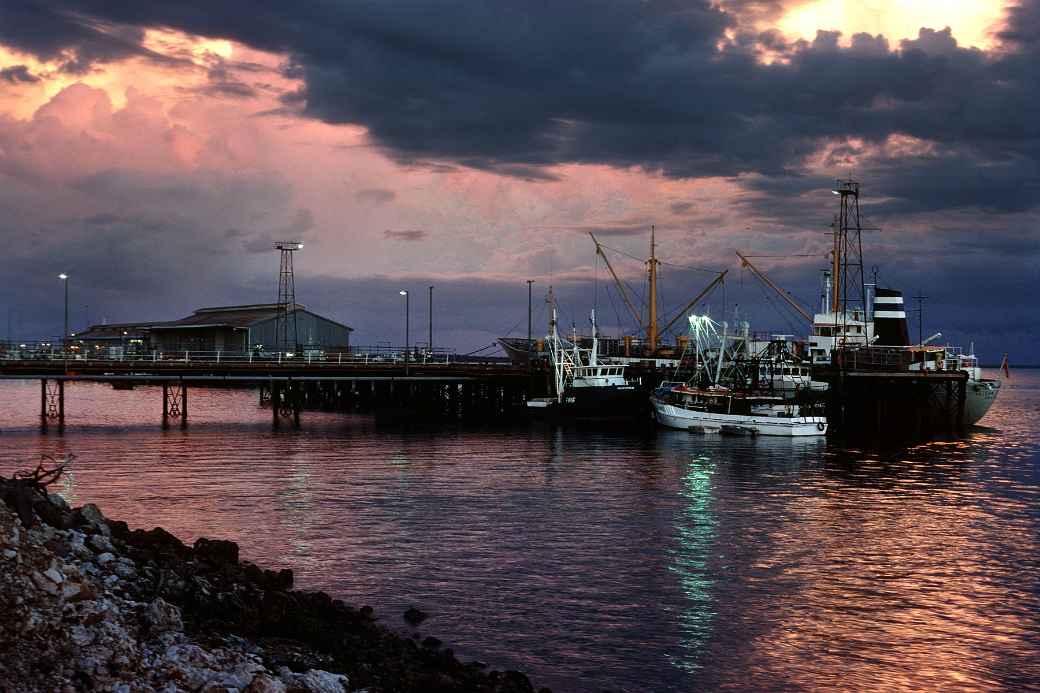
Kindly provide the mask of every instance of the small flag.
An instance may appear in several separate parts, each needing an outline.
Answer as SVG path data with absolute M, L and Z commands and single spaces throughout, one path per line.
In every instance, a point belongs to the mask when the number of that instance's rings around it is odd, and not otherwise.
M 1003 356 L 1002 362 L 1000 368 L 1003 372 L 1006 379 L 1010 377 L 1008 365 L 1008 355 L 1005 353 Z

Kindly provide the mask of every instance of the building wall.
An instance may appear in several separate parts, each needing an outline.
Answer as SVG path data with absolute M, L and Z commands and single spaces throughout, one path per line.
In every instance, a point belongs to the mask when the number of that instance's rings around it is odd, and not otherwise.
M 189 351 L 243 351 L 246 347 L 246 331 L 229 328 L 188 328 L 169 330 L 154 330 L 151 335 L 151 349 L 164 352 Z
M 296 311 L 297 333 L 301 347 L 326 350 L 349 348 L 350 330 L 342 325 L 305 311 Z M 278 351 L 277 318 L 273 317 L 255 324 L 250 329 L 249 338 L 251 345 L 261 344 L 263 349 L 271 351 Z M 292 318 L 290 314 L 290 335 L 292 328 Z

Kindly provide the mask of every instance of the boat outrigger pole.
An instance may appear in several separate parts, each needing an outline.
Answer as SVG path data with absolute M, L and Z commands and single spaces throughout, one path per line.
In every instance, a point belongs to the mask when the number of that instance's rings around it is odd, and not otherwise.
M 749 269 L 757 278 L 774 291 L 800 315 L 809 323 L 813 323 L 813 316 L 790 296 L 789 292 L 784 291 L 753 265 L 746 256 L 737 251 L 736 253 L 742 262 L 741 266 Z
M 679 311 L 661 330 L 662 333 L 667 332 L 680 318 L 684 317 L 687 311 L 691 309 L 711 292 L 724 281 L 724 279 L 729 270 L 727 269 L 722 272 L 702 291 Z
M 633 304 L 629 297 L 626 289 L 624 283 L 620 280 L 605 254 L 603 252 L 601 245 L 592 233 L 588 232 L 594 242 L 597 254 L 603 259 L 606 266 L 617 286 L 620 294 L 624 302 L 632 314 L 637 324 L 641 327 L 643 322 L 642 317 Z

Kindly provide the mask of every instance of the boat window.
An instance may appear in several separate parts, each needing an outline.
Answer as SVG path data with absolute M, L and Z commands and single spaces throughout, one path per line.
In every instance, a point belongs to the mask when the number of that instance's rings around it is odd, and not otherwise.
M 832 336 L 832 327 L 824 327 L 815 327 L 814 334 L 818 336 Z

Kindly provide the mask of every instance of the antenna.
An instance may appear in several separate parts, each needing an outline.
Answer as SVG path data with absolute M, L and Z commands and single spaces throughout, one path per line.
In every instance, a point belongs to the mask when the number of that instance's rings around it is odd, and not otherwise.
M 919 346 L 923 347 L 924 343 L 923 334 L 923 316 L 924 302 L 929 298 L 921 294 L 921 290 L 918 288 L 918 294 L 912 298 L 917 302 L 917 307 L 916 311 L 918 315 L 919 339 Z
M 298 241 L 278 241 L 274 243 L 274 248 L 280 251 L 279 290 L 278 297 L 276 327 L 276 345 L 279 351 L 284 353 L 290 350 L 298 351 L 299 345 L 296 311 L 294 273 L 293 262 L 293 253 L 303 248 L 303 243 Z

